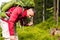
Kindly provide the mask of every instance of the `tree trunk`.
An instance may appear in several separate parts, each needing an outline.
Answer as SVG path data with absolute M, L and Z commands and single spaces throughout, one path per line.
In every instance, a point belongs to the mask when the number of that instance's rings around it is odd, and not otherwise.
M 45 8 L 46 10 L 45 5 L 45 1 L 47 0 L 43 0 L 43 23 L 45 20 Z
M 54 0 L 54 19 L 56 22 L 56 18 L 57 8 L 57 0 Z
M 56 27 L 58 27 L 58 20 L 59 8 L 59 0 L 54 0 L 54 18 L 56 22 Z
M 58 27 L 58 20 L 59 8 L 59 0 L 57 0 L 57 14 L 56 12 L 57 22 L 56 27 Z

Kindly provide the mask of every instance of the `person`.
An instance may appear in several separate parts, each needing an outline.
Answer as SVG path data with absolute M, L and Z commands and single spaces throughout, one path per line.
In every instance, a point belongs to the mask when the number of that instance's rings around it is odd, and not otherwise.
M 27 25 L 27 22 L 24 18 L 24 20 L 20 18 L 20 22 L 21 26 L 30 25 L 34 24 L 32 22 L 34 21 L 30 20 L 30 21 Z M 13 11 L 16 7 L 15 6 L 11 8 L 6 12 L 6 14 L 9 18 L 10 17 Z M 25 11 L 29 8 L 23 8 L 24 11 L 22 11 L 23 16 L 25 14 L 23 13 L 27 13 Z M 32 19 L 33 19 L 33 17 L 29 18 Z M 34 10 L 31 8 L 30 8 L 30 9 Z
M 9 20 L 8 21 L 8 25 L 9 29 L 10 37 L 12 40 L 15 40 L 15 37 L 14 26 L 17 21 L 18 21 L 19 19 L 22 24 L 20 25 L 23 25 L 23 20 L 27 18 L 27 17 L 30 18 L 33 16 L 34 16 L 34 11 L 30 8 L 31 9 L 27 8 L 29 9 L 24 9 L 24 12 L 23 9 L 19 6 L 15 8 L 10 16 Z M 23 14 L 22 12 L 23 10 Z
M 15 29 L 14 29 L 15 27 L 14 26 L 16 22 L 20 21 L 21 25 L 24 26 L 24 25 L 32 25 L 31 23 L 27 23 L 25 22 L 26 20 L 25 20 L 27 17 L 30 18 L 34 16 L 34 12 L 32 8 L 26 8 L 23 10 L 22 7 L 19 6 L 18 7 L 13 7 L 9 9 L 8 11 L 6 12 L 6 15 L 10 18 L 8 20 L 2 19 L 2 20 L 0 20 L 1 23 L 1 26 L 3 30 L 2 33 L 4 38 L 5 38 L 5 40 L 10 40 L 11 39 L 11 40 L 18 40 L 18 38 L 16 37 Z M 4 26 L 5 24 L 6 26 Z M 8 28 L 6 29 L 6 28 Z M 25 23 L 24 22 L 25 22 Z M 3 24 L 3 25 L 2 24 Z M 5 28 L 4 27 L 5 27 Z M 7 35 L 7 36 L 6 36 Z
M 14 7 L 9 9 L 6 13 L 9 18 L 8 20 L 6 20 L 3 17 L 2 20 L 0 19 L 1 28 L 2 28 L 2 34 L 5 39 L 4 40 L 10 40 L 11 39 L 15 40 L 15 39 L 18 40 L 18 38 L 17 39 L 16 38 L 14 39 L 15 36 L 15 32 L 14 32 L 15 30 L 14 30 L 14 26 L 17 21 L 20 20 L 20 22 L 22 26 L 25 26 L 25 25 L 32 25 L 33 23 L 30 22 L 30 23 L 27 24 L 25 19 L 26 19 L 26 17 L 29 17 L 30 18 L 31 16 L 34 16 L 34 13 L 33 10 L 29 8 L 27 8 L 23 10 L 21 7 Z M 19 15 L 16 15 L 16 17 L 11 15 L 15 15 L 15 13 Z M 14 10 L 16 10 L 16 12 L 14 13 Z M 13 20 L 13 17 L 16 21 Z M 11 22 L 13 20 L 14 22 Z M 11 35 L 11 32 L 13 32 Z M 11 26 L 13 26 L 13 28 Z M 11 28 L 13 29 L 11 30 Z M 12 19 L 12 20 L 9 20 Z M 13 24 L 10 23 L 13 23 Z M 19 13 L 19 12 L 21 12 Z M 7 25 L 5 26 L 5 25 Z M 10 25 L 12 25 L 10 26 Z M 19 8 L 19 9 L 18 9 Z M 21 9 L 20 8 L 21 8 Z M 18 10 L 18 11 L 17 10 Z M 17 13 L 16 13 L 17 12 Z M 14 17 L 15 17 L 15 18 Z M 17 18 L 16 18 L 17 17 Z M 12 35 L 13 34 L 13 35 Z
M 29 26 L 32 25 L 31 23 L 25 24 L 23 23 L 23 20 L 25 22 L 26 20 L 25 19 L 28 17 L 28 18 L 31 18 L 32 16 L 34 16 L 34 12 L 32 8 L 26 8 L 26 9 L 24 9 L 24 12 L 21 7 L 13 7 L 11 8 L 6 12 L 6 14 L 9 18 L 8 20 L 3 19 L 2 20 L 0 19 L 0 21 L 1 23 L 0 23 L 2 28 L 2 34 L 3 34 L 3 36 L 5 38 L 5 40 L 10 40 L 11 39 L 15 40 L 15 39 L 18 40 L 18 37 L 16 36 L 16 33 L 14 32 L 15 31 L 14 26 L 17 21 L 20 21 L 20 22 L 22 26 L 29 25 Z M 21 8 L 21 10 L 19 10 L 19 12 L 21 12 L 19 15 L 15 15 L 15 13 L 17 14 L 19 8 L 20 9 Z M 14 19 L 17 20 L 17 21 L 13 22 L 14 21 Z M 13 25 L 13 28 L 10 28 Z M 15 16 L 17 16 L 17 18 L 15 18 Z M 10 23 L 14 23 L 14 25 Z M 14 39 L 15 36 L 16 38 Z M 12 17 L 11 19 L 10 17 Z M 10 32 L 12 32 L 12 34 Z M 13 10 L 16 10 L 16 11 Z M 16 12 L 14 13 L 14 12 Z M 2 24 L 4 24 L 2 25 Z M 5 25 L 7 25 L 5 26 Z M 17 9 L 18 8 L 18 9 Z M 23 11 L 23 12 L 22 12 Z M 14 18 L 13 17 L 14 17 Z M 13 20 L 13 21 L 12 20 Z M 6 36 L 7 35 L 7 36 Z

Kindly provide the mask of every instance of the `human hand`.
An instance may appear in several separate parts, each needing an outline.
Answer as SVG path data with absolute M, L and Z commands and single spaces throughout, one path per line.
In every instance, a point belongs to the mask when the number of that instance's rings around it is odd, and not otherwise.
M 10 40 L 16 40 L 16 37 L 14 36 L 10 36 Z
M 31 22 L 26 25 L 30 26 L 34 24 L 33 23 Z

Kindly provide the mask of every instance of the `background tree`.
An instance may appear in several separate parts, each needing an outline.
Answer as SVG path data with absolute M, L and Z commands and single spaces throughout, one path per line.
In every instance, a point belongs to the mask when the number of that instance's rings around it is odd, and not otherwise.
M 58 27 L 58 20 L 59 14 L 58 16 L 59 12 L 59 0 L 57 0 L 57 13 L 56 14 L 57 18 L 57 22 L 56 26 Z
M 43 22 L 45 21 L 45 17 L 46 5 L 45 7 L 46 3 L 46 0 L 43 0 Z
M 54 2 L 54 19 L 56 22 L 56 18 L 57 8 L 57 0 L 52 1 Z

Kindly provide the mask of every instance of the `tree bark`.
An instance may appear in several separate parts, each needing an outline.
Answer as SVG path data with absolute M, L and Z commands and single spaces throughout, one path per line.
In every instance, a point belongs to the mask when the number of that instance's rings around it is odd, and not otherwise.
M 57 8 L 57 0 L 54 0 L 53 4 L 54 2 L 54 19 L 56 22 L 56 18 Z
M 57 0 L 57 11 L 56 15 L 57 19 L 57 23 L 56 25 L 58 28 L 58 20 L 59 8 L 59 0 Z
M 47 0 L 43 0 L 43 23 L 45 20 L 45 12 L 46 6 L 45 8 L 46 3 L 44 2 Z
M 56 27 L 58 27 L 58 20 L 59 8 L 59 0 L 54 0 L 54 18 L 56 22 Z

